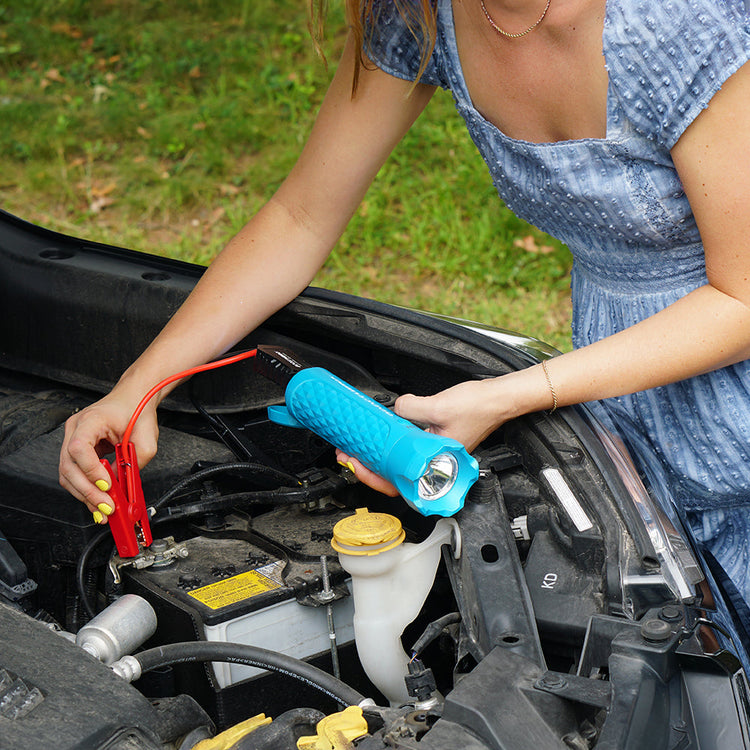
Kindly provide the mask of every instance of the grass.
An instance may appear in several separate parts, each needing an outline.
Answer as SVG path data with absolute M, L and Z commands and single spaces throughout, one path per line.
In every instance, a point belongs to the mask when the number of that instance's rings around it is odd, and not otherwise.
M 205 265 L 275 189 L 293 163 L 311 125 L 346 34 L 340 3 L 332 3 L 325 53 L 332 65 L 328 69 L 314 52 L 306 30 L 305 0 L 181 0 L 10 0 L 0 7 L 0 150 L 0 199 L 5 210 L 58 230 Z M 569 349 L 568 250 L 518 219 L 503 206 L 448 94 L 441 91 L 383 168 L 357 214 L 314 283 L 391 302 L 477 320 L 533 335 L 564 349 Z

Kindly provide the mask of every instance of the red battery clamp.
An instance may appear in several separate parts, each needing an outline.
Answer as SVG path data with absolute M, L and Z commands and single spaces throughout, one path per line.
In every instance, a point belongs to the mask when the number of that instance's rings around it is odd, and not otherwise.
M 134 445 L 129 441 L 136 422 L 149 400 L 167 385 L 197 373 L 221 367 L 256 356 L 257 351 L 253 349 L 229 356 L 223 359 L 197 366 L 170 376 L 152 387 L 141 401 L 132 416 L 123 435 L 122 442 L 116 445 L 114 469 L 106 459 L 100 460 L 110 476 L 110 488 L 107 493 L 112 500 L 114 511 L 107 519 L 117 548 L 118 554 L 121 558 L 135 557 L 152 544 L 153 539 L 150 527 L 149 517 L 141 484 L 138 462 Z
M 108 516 L 108 522 L 120 557 L 136 557 L 143 549 L 149 547 L 153 541 L 148 514 L 142 489 L 138 464 L 134 445 L 128 441 L 123 449 L 123 443 L 116 444 L 114 470 L 106 459 L 100 460 L 110 476 L 110 487 L 108 494 L 113 503 L 114 512 Z

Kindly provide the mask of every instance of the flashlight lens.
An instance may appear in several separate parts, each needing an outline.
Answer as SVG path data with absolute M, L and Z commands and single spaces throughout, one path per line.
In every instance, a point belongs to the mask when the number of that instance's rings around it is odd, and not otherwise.
M 456 458 L 447 452 L 437 456 L 431 460 L 425 472 L 418 481 L 418 493 L 420 498 L 424 500 L 437 500 L 449 492 L 455 483 L 458 472 L 458 464 Z

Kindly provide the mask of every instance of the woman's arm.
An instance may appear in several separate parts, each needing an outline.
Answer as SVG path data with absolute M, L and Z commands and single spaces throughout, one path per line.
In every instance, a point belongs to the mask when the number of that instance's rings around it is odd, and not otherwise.
M 734 74 L 684 133 L 671 152 L 703 239 L 709 283 L 636 325 L 587 346 L 548 361 L 547 366 L 559 406 L 622 395 L 674 382 L 750 358 L 750 62 Z M 496 379 L 466 382 L 430 397 L 402 396 L 396 403 L 396 412 L 407 418 L 432 424 L 432 430 L 458 439 L 471 449 L 505 421 L 526 413 L 552 407 L 553 397 L 540 364 Z M 383 485 L 356 465 L 359 477 L 383 490 Z
M 384 161 L 429 101 L 434 89 L 394 78 L 376 68 L 361 70 L 356 96 L 350 90 L 356 52 L 350 39 L 308 140 L 295 166 L 273 197 L 227 245 L 210 266 L 192 293 L 152 344 L 124 374 L 109 396 L 69 419 L 60 459 L 60 483 L 93 511 L 101 503 L 107 504 L 109 497 L 92 483 L 107 478 L 96 451 L 97 446 L 117 443 L 132 412 L 145 392 L 165 377 L 211 359 L 224 352 L 308 286 L 348 222 Z M 155 402 L 141 417 L 132 438 L 143 466 L 156 450 Z

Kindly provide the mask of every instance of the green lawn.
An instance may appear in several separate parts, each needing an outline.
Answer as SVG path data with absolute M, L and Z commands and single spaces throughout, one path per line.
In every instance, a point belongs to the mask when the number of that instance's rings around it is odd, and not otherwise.
M 206 264 L 282 181 L 303 143 L 336 61 L 345 33 L 340 2 L 332 2 L 325 48 L 328 68 L 314 52 L 306 28 L 307 0 L 74 0 L 10 0 L 0 7 L 0 199 L 5 210 L 64 232 Z M 440 92 L 382 170 L 315 284 L 522 331 L 569 349 L 568 250 L 518 219 L 503 207 L 448 95 Z

